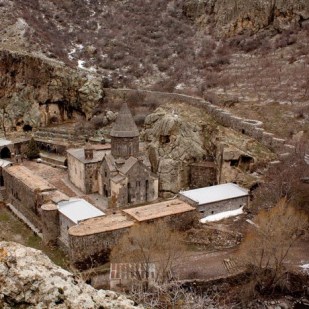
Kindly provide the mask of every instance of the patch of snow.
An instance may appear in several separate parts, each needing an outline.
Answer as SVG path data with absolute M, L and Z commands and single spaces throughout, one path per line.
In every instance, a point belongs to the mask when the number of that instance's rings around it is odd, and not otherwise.
M 83 60 L 78 60 L 78 65 L 77 67 L 84 70 L 92 73 L 96 73 L 96 71 L 97 71 L 95 67 L 92 67 L 94 66 L 88 68 L 84 67 L 85 61 Z
M 85 69 L 86 69 L 84 66 L 85 61 L 83 60 L 78 60 L 78 68 Z
M 177 84 L 175 87 L 175 89 L 179 90 L 183 90 L 185 86 L 185 84 L 183 83 L 179 83 L 181 84 Z
M 203 223 L 219 221 L 223 219 L 235 216 L 242 214 L 243 214 L 243 207 L 241 207 L 235 210 L 232 210 L 219 213 L 212 215 L 207 216 L 204 218 L 200 219 L 200 222 Z
M 76 47 L 80 50 L 84 48 L 84 45 L 82 44 L 76 44 Z
M 304 264 L 299 266 L 301 267 L 299 268 L 302 268 L 304 272 L 305 272 L 309 274 L 309 264 Z
M 86 70 L 88 70 L 90 72 L 96 73 L 96 71 L 97 71 L 95 67 L 91 66 L 93 67 L 86 68 Z
M 249 219 L 248 219 L 245 221 L 252 225 L 258 228 L 259 228 L 259 226 L 251 220 Z
M 74 57 L 72 55 L 76 52 L 76 48 L 72 48 L 68 54 L 68 58 L 71 60 L 73 60 Z

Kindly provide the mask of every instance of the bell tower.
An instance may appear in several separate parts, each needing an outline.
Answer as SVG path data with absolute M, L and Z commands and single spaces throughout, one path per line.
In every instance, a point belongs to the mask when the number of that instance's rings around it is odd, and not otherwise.
M 112 156 L 116 159 L 118 158 L 122 158 L 126 159 L 130 157 L 130 156 L 137 157 L 139 152 L 139 132 L 132 115 L 128 107 L 127 103 L 124 103 L 121 108 L 118 114 L 117 118 L 113 127 L 110 133 L 111 139 L 111 152 Z

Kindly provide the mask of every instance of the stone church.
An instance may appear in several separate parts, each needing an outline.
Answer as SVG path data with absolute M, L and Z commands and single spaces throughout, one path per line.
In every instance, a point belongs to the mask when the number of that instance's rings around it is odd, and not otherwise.
M 110 134 L 111 138 L 111 149 L 104 150 L 95 148 L 87 144 L 84 149 L 68 149 L 67 151 L 69 180 L 84 193 L 89 194 L 98 192 L 109 200 L 110 207 L 120 207 L 154 201 L 158 198 L 158 178 L 151 170 L 149 159 L 139 151 L 139 132 L 131 113 L 126 103 L 124 103 L 118 115 Z
M 118 114 L 116 121 L 110 133 L 111 139 L 111 153 L 104 156 L 99 172 L 99 193 L 106 197 L 110 198 L 110 204 L 113 206 L 124 206 L 130 204 L 136 204 L 154 201 L 158 198 L 158 179 L 156 175 L 151 172 L 150 163 L 147 157 L 139 151 L 139 132 L 131 113 L 125 102 Z

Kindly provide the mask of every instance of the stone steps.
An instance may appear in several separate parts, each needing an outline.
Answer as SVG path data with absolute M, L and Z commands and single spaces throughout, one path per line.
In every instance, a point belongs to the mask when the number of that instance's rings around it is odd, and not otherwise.
M 65 142 L 72 142 L 84 143 L 85 141 L 85 140 L 84 136 L 79 136 L 73 135 L 69 133 L 56 133 L 43 131 L 39 130 L 41 131 L 37 131 L 34 135 L 34 138 L 45 140 L 51 140 Z
M 237 271 L 238 270 L 239 270 L 238 262 L 237 259 L 233 258 L 228 258 L 223 260 L 223 264 L 226 269 L 229 273 L 233 273 Z

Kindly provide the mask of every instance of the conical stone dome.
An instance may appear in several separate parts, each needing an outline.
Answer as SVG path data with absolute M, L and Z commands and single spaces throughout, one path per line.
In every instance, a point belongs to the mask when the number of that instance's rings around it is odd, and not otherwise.
M 110 134 L 111 137 L 137 137 L 139 136 L 139 132 L 131 113 L 128 107 L 127 103 L 124 103 L 121 108 L 119 112 L 116 120 L 115 123 L 112 128 Z
M 126 103 L 124 103 L 121 108 L 118 114 L 117 118 L 113 127 L 110 133 L 111 139 L 111 153 L 115 159 L 120 158 L 128 159 L 131 156 L 136 157 L 139 152 L 139 132 L 131 113 Z

